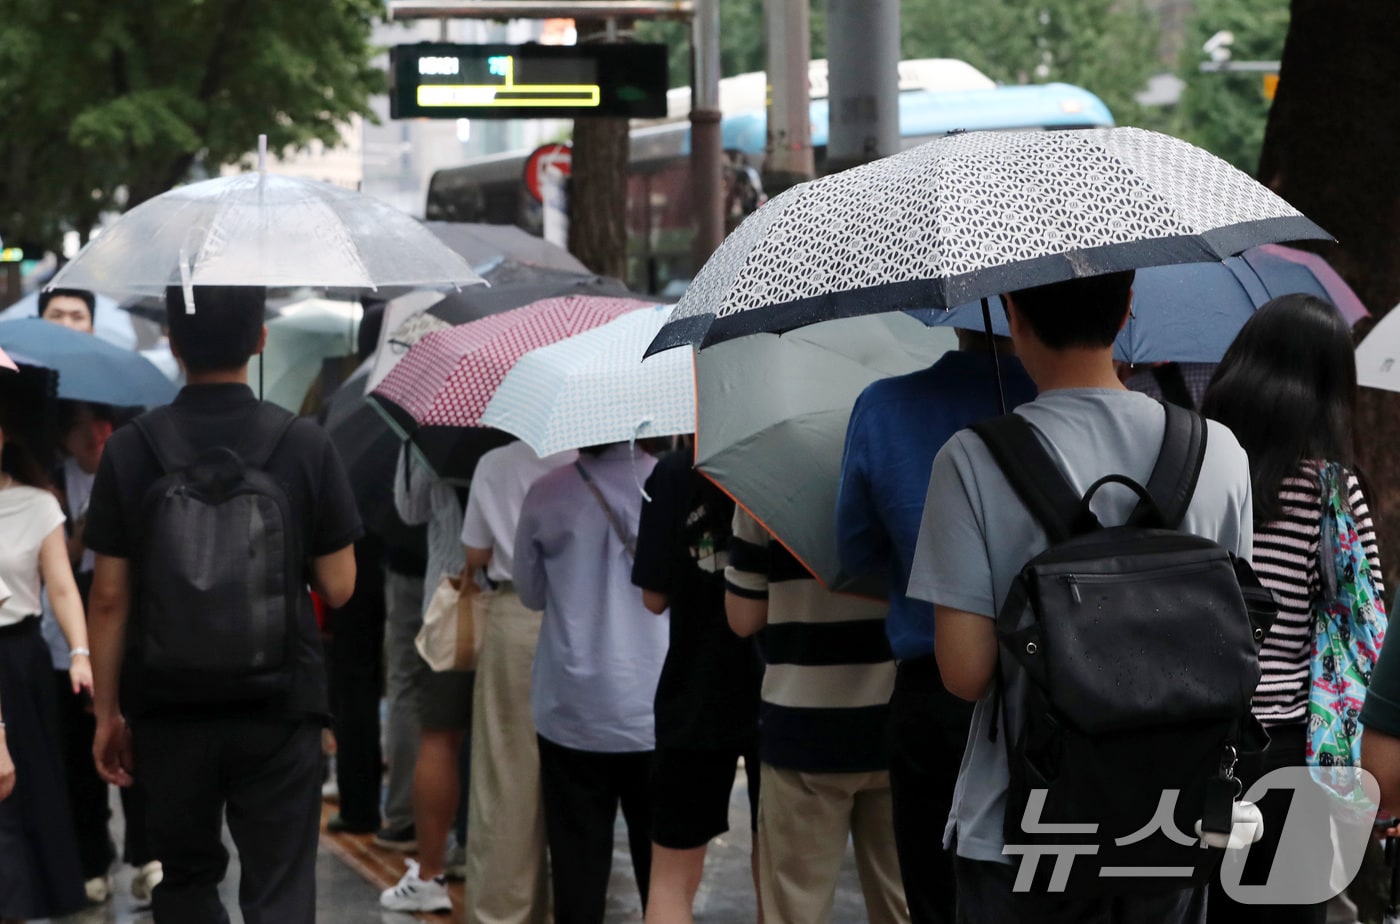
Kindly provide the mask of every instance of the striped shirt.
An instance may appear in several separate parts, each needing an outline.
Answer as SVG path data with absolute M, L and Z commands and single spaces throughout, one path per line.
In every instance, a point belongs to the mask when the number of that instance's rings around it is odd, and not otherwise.
M 741 507 L 735 513 L 725 587 L 737 596 L 768 600 L 768 622 L 757 638 L 766 666 L 762 684 L 759 721 L 759 756 L 763 762 L 779 768 L 817 773 L 870 772 L 889 769 L 886 736 L 889 700 L 893 690 L 895 666 L 885 631 L 886 604 L 828 592 Z
M 1320 483 L 1311 464 L 1283 481 L 1280 490 L 1282 514 L 1278 520 L 1255 530 L 1253 564 L 1261 582 L 1273 592 L 1280 603 L 1278 616 L 1263 644 L 1260 656 L 1262 675 L 1253 700 L 1253 712 L 1266 727 L 1303 722 L 1307 714 L 1313 623 L 1313 607 L 1322 587 L 1319 557 L 1322 503 Z M 1384 594 L 1374 525 L 1365 496 L 1355 475 L 1348 474 L 1348 493 L 1358 532 L 1380 592 Z

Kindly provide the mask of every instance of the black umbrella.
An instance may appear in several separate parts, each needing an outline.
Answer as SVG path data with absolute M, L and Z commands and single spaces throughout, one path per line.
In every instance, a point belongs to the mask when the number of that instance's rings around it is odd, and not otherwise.
M 540 267 L 582 274 L 587 272 L 587 268 L 565 249 L 512 225 L 427 221 L 424 225 L 446 245 L 463 257 L 480 273 L 488 275 L 492 265 L 498 261 L 508 260 Z

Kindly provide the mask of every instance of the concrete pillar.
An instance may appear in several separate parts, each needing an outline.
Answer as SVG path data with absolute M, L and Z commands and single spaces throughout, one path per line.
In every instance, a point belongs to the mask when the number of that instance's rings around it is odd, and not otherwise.
M 830 117 L 825 173 L 833 173 L 898 152 L 900 139 L 898 106 L 900 46 L 899 0 L 827 0 L 826 20 Z
M 810 54 L 810 27 L 809 0 L 764 0 L 769 95 L 766 152 L 763 175 L 764 188 L 771 196 L 814 176 L 814 163 L 811 143 L 809 70 Z

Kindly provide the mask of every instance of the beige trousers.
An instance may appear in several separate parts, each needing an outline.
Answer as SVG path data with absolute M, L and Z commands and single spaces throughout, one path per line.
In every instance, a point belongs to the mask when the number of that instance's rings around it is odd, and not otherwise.
M 503 590 L 477 595 L 478 614 L 484 610 L 485 630 L 475 680 L 466 861 L 466 920 L 472 924 L 545 924 L 548 914 L 546 847 L 537 740 L 531 714 L 531 669 L 541 625 L 541 614 L 527 610 L 513 591 Z
M 831 916 L 837 879 L 845 855 L 848 833 L 853 841 L 858 871 L 870 924 L 908 924 L 910 918 L 905 899 L 894 839 L 889 773 L 807 773 L 776 768 L 764 762 L 761 767 L 759 826 L 760 895 L 766 924 L 825 924 Z

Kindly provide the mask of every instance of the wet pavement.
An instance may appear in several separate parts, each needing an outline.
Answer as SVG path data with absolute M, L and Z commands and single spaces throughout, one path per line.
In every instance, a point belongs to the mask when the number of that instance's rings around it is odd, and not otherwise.
M 377 893 L 402 873 L 403 855 L 373 847 L 369 838 L 323 834 L 317 861 L 318 921 L 327 924 L 411 924 L 416 921 L 456 922 L 463 920 L 461 884 L 454 884 L 454 914 L 414 916 L 380 910 Z M 695 906 L 695 921 L 710 924 L 737 924 L 756 920 L 750 861 L 751 838 L 745 776 L 739 773 L 731 800 L 730 832 L 713 841 L 707 859 L 705 875 Z M 619 819 L 606 921 L 610 924 L 642 921 L 641 905 L 632 874 L 623 825 Z M 148 909 L 138 908 L 130 894 L 131 868 L 121 866 L 115 870 L 115 893 L 108 903 L 62 919 L 58 924 L 144 924 L 153 920 Z M 837 888 L 832 923 L 841 924 L 866 920 L 852 857 L 849 852 Z M 238 858 L 230 843 L 230 870 L 220 890 L 233 922 L 243 920 L 237 908 Z M 113 831 L 120 843 L 121 811 L 114 797 Z

